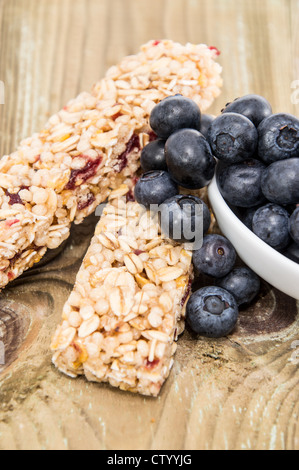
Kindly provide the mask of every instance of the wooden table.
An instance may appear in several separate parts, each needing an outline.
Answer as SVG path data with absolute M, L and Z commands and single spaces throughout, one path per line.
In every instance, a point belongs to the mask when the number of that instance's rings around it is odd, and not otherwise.
M 49 342 L 93 231 L 95 220 L 92 216 L 81 226 L 74 228 L 71 238 L 59 253 L 51 253 L 44 263 L 4 290 L 0 297 L 0 338 L 5 341 L 6 363 L 0 375 L 0 449 L 290 449 L 299 449 L 299 371 L 295 361 L 299 337 L 298 303 L 264 284 L 259 298 L 253 306 L 241 312 L 238 327 L 230 337 L 219 340 L 198 339 L 186 331 L 180 340 L 174 368 L 158 400 L 118 391 L 108 386 L 87 383 L 84 379 L 72 380 L 57 372 L 51 364 Z M 141 44 L 152 38 L 169 38 L 182 42 L 205 42 L 220 48 L 224 82 L 223 93 L 210 111 L 217 114 L 225 103 L 238 96 L 251 92 L 262 94 L 271 101 L 275 112 L 284 111 L 299 115 L 299 104 L 295 103 L 296 95 L 291 87 L 292 82 L 299 79 L 299 2 L 295 0 L 137 0 L 0 0 L 0 78 L 5 84 L 5 105 L 0 105 L 0 143 L 1 155 L 13 150 L 21 139 L 41 129 L 50 114 L 56 111 L 79 92 L 90 88 L 109 66 L 128 54 L 136 52 Z

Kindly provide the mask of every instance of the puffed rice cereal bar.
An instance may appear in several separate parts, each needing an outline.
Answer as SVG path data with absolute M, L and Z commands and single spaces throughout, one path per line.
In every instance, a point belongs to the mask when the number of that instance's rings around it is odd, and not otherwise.
M 74 288 L 64 307 L 62 323 L 57 329 L 50 348 L 54 351 L 53 362 L 58 369 L 72 378 L 83 374 L 89 381 L 108 382 L 115 387 L 144 395 L 157 396 L 172 367 L 177 337 L 184 329 L 184 317 L 185 307 L 191 290 L 192 276 L 192 255 L 190 251 L 162 236 L 156 218 L 135 202 L 127 202 L 123 196 L 130 189 L 124 184 L 119 189 L 111 193 L 110 199 L 97 226 L 95 234 L 76 279 Z
M 155 104 L 167 96 L 179 93 L 193 99 L 204 111 L 220 93 L 221 81 L 221 66 L 215 61 L 218 51 L 205 45 L 181 45 L 168 40 L 147 42 L 138 54 L 126 57 L 116 66 L 111 67 L 104 78 L 95 85 L 91 93 L 85 92 L 70 102 L 59 112 L 51 117 L 43 130 L 22 142 L 16 152 L 2 158 L 0 162 L 0 289 L 41 259 L 47 250 L 56 248 L 69 236 L 71 222 L 80 223 L 128 177 L 133 178 L 139 167 L 140 151 L 154 136 L 148 125 L 149 115 Z

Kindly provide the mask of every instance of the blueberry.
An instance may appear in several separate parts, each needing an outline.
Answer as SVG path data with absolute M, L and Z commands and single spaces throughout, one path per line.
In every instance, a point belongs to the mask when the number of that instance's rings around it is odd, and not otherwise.
M 221 193 L 227 202 L 236 206 L 246 208 L 255 206 L 265 201 L 265 197 L 261 189 L 261 180 L 264 169 L 267 167 L 256 159 L 245 160 L 245 161 L 227 166 L 218 172 L 218 182 Z
M 181 95 L 177 94 L 166 98 L 159 102 L 153 109 L 150 115 L 150 125 L 152 129 L 157 135 L 158 137 L 166 140 L 172 133 L 180 129 L 185 128 L 200 129 L 201 113 L 197 104 L 192 100 Z
M 251 120 L 256 127 L 266 118 L 272 114 L 272 108 L 270 104 L 264 97 L 257 95 L 253 94 L 249 94 L 240 98 L 238 98 L 232 102 L 227 104 L 222 113 L 230 112 L 244 115 L 246 117 Z
M 190 189 L 199 189 L 204 187 L 209 184 L 214 175 L 216 165 L 216 161 L 211 152 L 210 146 L 204 136 L 196 130 L 192 129 L 182 129 L 172 134 L 166 141 L 165 148 L 166 161 L 170 175 L 180 186 Z
M 204 287 L 192 294 L 187 304 L 186 311 L 186 320 L 192 331 L 203 336 L 213 338 L 219 338 L 230 334 L 234 329 L 237 322 L 239 313 L 237 303 L 232 294 L 225 290 L 215 286 L 213 287 Z
M 211 125 L 208 138 L 214 155 L 220 160 L 230 163 L 237 163 L 253 157 L 257 147 L 257 142 L 258 136 L 256 128 L 252 122 L 246 117 L 236 113 L 224 113 L 216 118 Z
M 195 238 L 201 243 L 203 235 L 207 232 L 210 226 L 211 220 L 210 212 L 206 204 L 202 200 L 197 197 L 193 196 L 178 195 L 166 200 L 161 207 L 160 222 L 162 231 L 170 238 L 180 243 L 196 241 Z M 196 211 L 197 206 L 199 206 L 200 210 Z
M 253 232 L 265 242 L 277 250 L 284 249 L 290 243 L 290 238 L 288 229 L 289 219 L 289 214 L 285 209 L 275 204 L 270 203 L 259 208 L 254 215 L 252 223 Z
M 207 114 L 202 114 L 201 119 L 200 132 L 207 138 L 208 136 L 210 127 L 215 118 L 214 116 Z
M 299 203 L 299 158 L 291 158 L 291 159 L 275 162 L 268 166 L 264 172 L 262 177 L 261 186 L 263 192 L 266 198 L 271 202 L 283 205 Z
M 226 276 L 216 281 L 216 285 L 228 291 L 233 295 L 236 300 L 238 305 L 241 305 L 249 303 L 257 296 L 260 290 L 260 279 L 250 268 L 246 267 L 239 267 L 234 269 Z
M 291 243 L 283 253 L 284 255 L 285 256 L 291 260 L 299 264 L 299 245 L 296 243 Z
M 257 206 L 251 207 L 246 209 L 239 217 L 243 224 L 252 231 L 252 223 L 254 215 L 256 211 L 259 207 L 262 207 L 259 205 Z
M 278 113 L 280 114 L 274 114 L 262 121 L 258 128 L 258 134 L 259 138 L 258 147 L 258 152 L 259 158 L 267 164 L 269 164 L 277 161 L 295 157 L 299 157 L 299 120 L 290 114 Z
M 193 263 L 195 268 L 200 272 L 216 278 L 222 277 L 228 274 L 232 269 L 236 260 L 236 252 L 233 246 L 229 240 L 222 236 L 217 234 L 209 234 L 204 237 L 202 248 L 193 252 Z
M 160 205 L 167 199 L 178 194 L 178 188 L 175 182 L 171 178 L 167 172 L 163 171 L 151 171 L 142 175 L 136 184 L 134 194 L 136 201 L 140 204 L 144 206 L 148 209 L 150 208 L 150 205 Z
M 143 149 L 141 153 L 141 157 L 140 159 L 142 170 L 146 172 L 153 170 L 160 170 L 167 171 L 167 167 L 166 162 L 164 149 L 165 145 L 165 141 L 161 139 L 157 139 L 147 144 Z
M 289 221 L 289 231 L 292 238 L 298 245 L 299 243 L 299 206 L 292 214 Z

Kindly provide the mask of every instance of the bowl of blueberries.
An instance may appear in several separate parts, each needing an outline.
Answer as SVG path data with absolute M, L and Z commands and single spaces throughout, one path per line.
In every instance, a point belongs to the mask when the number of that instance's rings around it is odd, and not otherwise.
M 241 259 L 261 277 L 275 287 L 298 300 L 299 297 L 299 121 L 296 117 L 286 113 L 273 114 L 270 103 L 263 97 L 256 95 L 247 95 L 228 104 L 219 116 L 210 125 L 208 139 L 213 153 L 218 160 L 217 169 L 208 190 L 210 201 L 219 226 L 224 235 L 231 241 Z
M 155 137 L 143 149 L 141 155 L 141 166 L 143 173 L 135 185 L 134 196 L 136 201 L 159 218 L 161 231 L 176 242 L 191 245 L 193 266 L 197 281 L 203 275 L 211 283 L 200 288 L 193 284 L 186 306 L 186 321 L 193 332 L 202 336 L 217 338 L 230 334 L 236 326 L 240 307 L 245 308 L 258 298 L 261 278 L 292 297 L 299 299 L 299 119 L 289 114 L 274 114 L 268 101 L 259 95 L 247 95 L 227 105 L 218 117 L 202 114 L 196 103 L 183 95 L 173 95 L 164 99 L 153 108 L 149 123 Z M 221 233 L 214 230 L 211 224 L 213 214 Z M 191 228 L 191 238 L 183 230 L 187 223 Z M 197 230 L 201 232 L 201 244 L 196 246 L 195 240 L 200 238 Z

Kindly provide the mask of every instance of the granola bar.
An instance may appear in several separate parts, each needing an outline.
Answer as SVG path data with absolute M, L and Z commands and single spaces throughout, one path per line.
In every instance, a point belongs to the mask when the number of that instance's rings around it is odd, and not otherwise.
M 181 45 L 168 40 L 152 41 L 141 47 L 140 53 L 125 58 L 116 66 L 110 68 L 105 77 L 94 86 L 91 93 L 83 92 L 59 112 L 51 117 L 43 130 L 22 142 L 16 152 L 2 158 L 0 164 L 0 290 L 41 258 L 48 249 L 57 248 L 69 235 L 71 222 L 80 223 L 128 177 L 133 177 L 138 169 L 140 151 L 149 140 L 155 137 L 149 128 L 148 121 L 151 110 L 157 102 L 169 95 L 180 93 L 195 100 L 202 110 L 206 109 L 220 92 L 221 82 L 221 67 L 216 61 L 217 51 L 204 45 Z
M 83 375 L 90 381 L 109 382 L 112 386 L 146 395 L 157 396 L 172 367 L 177 337 L 184 329 L 184 311 L 191 288 L 192 274 L 192 253 L 180 245 L 162 236 L 156 218 L 136 202 L 128 202 L 121 196 L 130 189 L 123 184 L 119 189 L 111 193 L 110 200 L 97 226 L 95 234 L 76 279 L 74 288 L 63 309 L 63 319 L 52 340 L 51 348 L 54 352 L 53 362 L 59 370 L 72 377 Z

